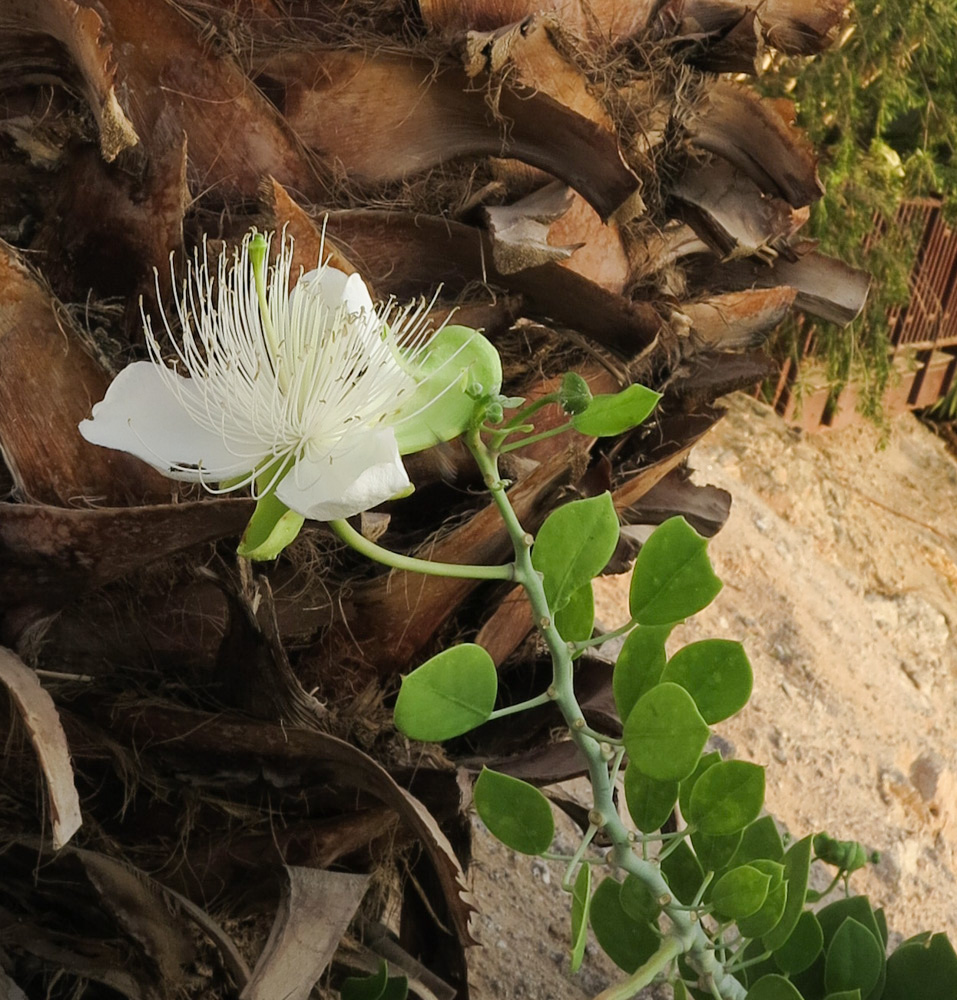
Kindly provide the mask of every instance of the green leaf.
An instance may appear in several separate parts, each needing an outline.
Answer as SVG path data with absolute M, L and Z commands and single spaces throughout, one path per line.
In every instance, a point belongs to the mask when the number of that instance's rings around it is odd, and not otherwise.
M 369 976 L 347 978 L 342 984 L 340 991 L 340 997 L 344 1000 L 381 1000 L 386 992 L 388 981 L 388 970 L 387 963 L 382 959 L 377 973 Z
M 622 908 L 628 916 L 635 920 L 651 923 L 656 922 L 662 908 L 654 895 L 647 885 L 634 875 L 628 875 L 620 887 L 619 900 Z
M 678 685 L 666 683 L 653 688 L 639 700 L 625 722 L 623 733 L 623 739 L 631 764 L 650 777 L 661 781 L 680 780 L 692 773 L 709 735 L 709 730 L 688 693 Z
M 775 887 L 772 880 L 772 884 L 765 902 L 757 912 L 738 921 L 738 929 L 743 937 L 752 938 L 762 937 L 777 925 L 783 915 L 786 906 L 788 885 L 784 880 Z M 759 863 L 755 862 L 752 866 L 757 867 Z
M 687 820 L 701 832 L 713 836 L 726 836 L 743 829 L 759 815 L 764 800 L 765 782 L 764 768 L 746 761 L 721 761 L 705 771 L 697 781 L 690 798 Z
M 849 916 L 840 926 L 827 948 L 825 967 L 825 985 L 829 993 L 859 989 L 862 996 L 867 996 L 878 982 L 883 967 L 884 957 L 882 950 L 870 929 Z
M 704 873 L 697 858 L 686 841 L 682 840 L 678 847 L 674 848 L 661 863 L 661 871 L 668 884 L 672 894 L 681 904 L 690 905 L 695 898 L 704 879 Z
M 656 529 L 641 548 L 635 563 L 630 589 L 629 606 L 633 618 L 641 625 L 664 625 L 678 622 L 708 606 L 723 586 L 712 570 L 706 551 L 707 542 L 681 517 L 674 517 L 667 520 Z
M 860 989 L 851 990 L 829 993 L 823 1000 L 862 1000 Z
M 784 857 L 784 875 L 788 884 L 788 897 L 786 909 L 778 925 L 769 933 L 764 936 L 763 943 L 767 950 L 775 952 L 785 943 L 796 926 L 804 908 L 810 865 L 813 836 L 809 835 L 791 845 Z
M 385 991 L 384 991 L 379 1000 L 407 1000 L 409 992 L 408 981 L 407 977 L 403 976 L 396 976 L 388 979 Z
M 673 983 L 673 1000 L 690 1000 L 690 996 L 683 980 L 679 979 Z
M 619 898 L 620 884 L 612 878 L 606 878 L 598 887 L 592 898 L 591 909 L 591 924 L 598 943 L 612 961 L 628 973 L 632 973 L 658 949 L 659 937 L 648 923 L 631 919 L 622 908 Z
M 886 919 L 886 915 L 882 907 L 872 912 L 878 927 L 883 946 L 886 950 L 888 942 L 888 928 Z
M 573 886 L 571 908 L 571 918 L 572 926 L 570 971 L 575 974 L 581 966 L 587 942 L 591 894 L 591 866 L 587 864 L 582 864 Z
M 573 426 L 582 434 L 598 437 L 615 436 L 641 424 L 653 411 L 662 395 L 639 384 L 634 384 L 616 394 L 594 396 L 586 409 L 573 417 Z
M 412 363 L 398 359 L 418 383 L 416 390 L 404 401 L 392 423 L 400 454 L 407 455 L 455 438 L 468 428 L 476 403 L 466 390 L 478 383 L 484 394 L 496 394 L 502 385 L 502 368 L 498 353 L 491 343 L 477 331 L 463 326 L 451 325 L 440 330 Z
M 762 977 L 747 991 L 746 1000 L 804 1000 L 795 986 L 784 977 L 776 974 L 772 974 Z
M 614 696 L 620 719 L 626 719 L 639 699 L 660 681 L 666 660 L 665 642 L 672 629 L 671 625 L 654 627 L 637 627 L 628 635 L 617 657 L 612 680 Z
M 746 865 L 734 869 L 723 875 L 714 885 L 711 895 L 711 903 L 717 913 L 725 917 L 735 920 L 749 916 L 757 912 L 764 904 L 767 897 L 771 881 L 770 876 L 751 866 Z
M 758 858 L 765 858 L 775 861 L 781 861 L 784 855 L 783 845 L 774 820 L 769 814 L 759 818 L 747 826 L 743 832 L 741 842 L 733 860 L 735 864 L 744 864 Z
M 543 583 L 547 600 L 553 615 L 566 605 L 574 592 L 582 588 L 601 572 L 613 554 L 619 538 L 619 522 L 610 493 L 606 492 L 598 496 L 569 503 L 553 511 L 545 521 L 537 536 L 532 552 L 532 564 L 536 570 L 543 573 Z
M 237 555 L 255 561 L 264 561 L 276 558 L 298 535 L 304 523 L 304 517 L 288 508 L 273 492 L 259 498 L 237 549 Z
M 684 817 L 688 817 L 690 799 L 694 786 L 703 773 L 708 769 L 721 761 L 721 756 L 719 752 L 713 751 L 701 756 L 691 775 L 679 783 L 679 806 Z
M 831 943 L 840 927 L 846 919 L 851 918 L 865 927 L 872 935 L 877 944 L 881 959 L 881 968 L 878 981 L 870 992 L 864 996 L 864 1000 L 875 1000 L 882 996 L 886 975 L 886 962 L 884 954 L 884 947 L 879 927 L 868 899 L 864 896 L 853 896 L 836 900 L 818 911 L 817 915 L 824 935 L 825 951 L 829 949 Z M 822 968 L 821 972 L 822 978 L 824 973 Z
M 582 587 L 572 593 L 566 605 L 555 614 L 555 625 L 559 633 L 565 641 L 583 641 L 591 638 L 594 626 L 595 611 L 593 589 L 591 580 Z
M 771 880 L 769 889 L 774 890 L 785 881 L 785 870 L 783 864 L 765 859 L 756 859 L 749 864 L 768 875 L 769 875 Z
M 542 853 L 548 849 L 554 836 L 554 820 L 549 802 L 537 788 L 523 781 L 484 767 L 474 787 L 474 803 L 479 816 L 492 834 L 507 846 L 521 853 L 533 855 Z
M 691 836 L 692 845 L 704 869 L 715 872 L 720 872 L 732 862 L 742 837 L 742 830 L 727 836 L 715 837 L 695 831 Z
M 710 725 L 728 718 L 745 706 L 751 694 L 753 679 L 750 663 L 742 645 L 731 640 L 711 639 L 685 645 L 669 660 L 661 676 L 661 680 L 674 682 L 685 688 L 693 698 L 704 720 Z
M 473 643 L 463 643 L 441 652 L 403 678 L 394 713 L 396 727 L 409 738 L 424 741 L 442 741 L 465 733 L 486 721 L 493 710 L 497 692 L 497 672 L 493 661 L 485 649 Z
M 940 1000 L 957 996 L 957 955 L 945 934 L 937 933 L 924 943 L 914 942 L 902 944 L 887 960 L 887 978 L 881 1000 Z
M 774 961 L 781 971 L 788 974 L 797 974 L 809 968 L 821 952 L 823 947 L 823 933 L 816 917 L 811 911 L 802 911 L 796 925 L 784 943 L 774 951 Z M 789 900 L 793 888 L 789 884 Z
M 649 777 L 636 767 L 629 765 L 624 773 L 624 789 L 628 811 L 637 829 L 644 833 L 651 833 L 660 829 L 671 813 L 676 803 L 678 794 L 678 783 L 674 781 L 659 781 Z

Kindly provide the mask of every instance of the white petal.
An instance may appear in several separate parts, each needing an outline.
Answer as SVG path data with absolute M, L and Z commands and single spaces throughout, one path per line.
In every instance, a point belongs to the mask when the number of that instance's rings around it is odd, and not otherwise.
M 227 447 L 222 434 L 210 430 L 197 423 L 184 406 L 183 397 L 198 408 L 203 406 L 201 393 L 190 380 L 170 372 L 177 385 L 175 392 L 156 365 L 150 362 L 136 362 L 123 369 L 111 384 L 103 400 L 92 407 L 92 418 L 79 424 L 80 435 L 93 444 L 133 454 L 170 478 L 182 480 L 216 482 L 243 475 L 256 467 L 265 455 L 236 457 Z M 198 471 L 180 469 L 173 466 L 196 466 Z
M 362 313 L 371 318 L 375 311 L 368 289 L 358 274 L 347 275 L 336 268 L 327 266 L 321 269 L 310 271 L 303 274 L 290 294 L 290 306 L 294 296 L 305 293 L 322 301 L 331 315 L 335 315 L 341 304 L 346 315 Z
M 293 510 L 310 519 L 324 521 L 344 518 L 369 509 L 406 490 L 410 484 L 399 454 L 394 434 L 389 427 L 378 430 L 361 432 L 349 439 L 348 445 L 318 460 L 303 458 L 278 486 L 276 492 L 279 499 Z

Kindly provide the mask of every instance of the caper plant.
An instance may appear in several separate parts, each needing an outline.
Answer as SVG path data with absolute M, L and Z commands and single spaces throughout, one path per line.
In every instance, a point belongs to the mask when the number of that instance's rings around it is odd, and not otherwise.
M 752 672 L 741 644 L 717 639 L 689 644 L 668 658 L 664 644 L 675 625 L 709 605 L 721 589 L 700 536 L 679 516 L 659 526 L 638 553 L 630 586 L 628 623 L 611 633 L 595 636 L 592 581 L 608 564 L 620 534 L 611 494 L 573 501 L 551 512 L 535 537 L 519 522 L 498 465 L 501 456 L 558 433 L 616 436 L 647 420 L 660 397 L 641 385 L 594 398 L 580 375 L 566 374 L 558 391 L 531 402 L 501 396 L 502 364 L 493 346 L 475 330 L 447 325 L 433 335 L 426 327 L 427 303 L 376 308 L 362 279 L 324 264 L 294 276 L 292 242 L 281 233 L 275 263 L 267 264 L 271 240 L 253 232 L 213 272 L 204 247 L 191 263 L 174 305 L 180 333 L 161 315 L 169 344 L 161 344 L 144 316 L 150 359 L 124 368 L 78 430 L 92 443 L 133 453 L 170 478 L 196 482 L 214 494 L 248 488 L 259 502 L 238 549 L 246 559 L 272 560 L 295 538 L 306 519 L 326 521 L 341 538 L 367 557 L 396 568 L 435 575 L 518 582 L 524 590 L 553 668 L 548 688 L 524 702 L 497 708 L 497 670 L 487 651 L 470 642 L 443 651 L 405 677 L 395 705 L 395 726 L 413 740 L 438 741 L 455 738 L 491 720 L 553 702 L 587 765 L 592 797 L 588 828 L 571 856 L 551 853 L 555 825 L 548 800 L 531 784 L 485 768 L 473 789 L 476 808 L 491 832 L 512 849 L 563 863 L 562 885 L 571 898 L 570 968 L 581 965 L 589 928 L 625 976 L 599 1000 L 624 1000 L 658 979 L 668 982 L 679 1000 L 946 1000 L 957 997 L 957 956 L 944 934 L 923 934 L 900 945 L 888 959 L 885 917 L 862 896 L 845 896 L 812 913 L 808 877 L 813 856 L 836 867 L 832 889 L 868 861 L 862 845 L 811 834 L 785 847 L 772 818 L 763 814 L 765 769 L 705 751 L 711 726 L 741 710 L 751 694 Z M 395 554 L 363 537 L 345 518 L 412 489 L 401 457 L 463 434 L 512 542 L 513 560 L 498 566 L 452 565 Z M 575 692 L 575 658 L 614 636 L 625 636 L 612 677 L 622 736 L 596 731 L 587 724 Z M 375 976 L 343 983 L 342 1000 L 404 1000 L 408 986 L 383 966 Z M 537 433 L 532 418 L 547 405 L 565 412 L 560 425 Z M 622 817 L 614 795 L 622 784 L 628 816 Z
M 514 850 L 562 864 L 561 885 L 570 897 L 570 967 L 575 972 L 582 963 L 589 928 L 624 976 L 596 1000 L 625 1000 L 656 981 L 669 983 L 676 1000 L 931 1000 L 957 994 L 957 956 L 944 934 L 925 934 L 905 942 L 886 958 L 888 935 L 883 913 L 862 896 L 844 895 L 814 912 L 808 907 L 822 896 L 807 886 L 812 860 L 830 863 L 837 872 L 827 893 L 870 859 L 861 844 L 812 834 L 784 845 L 773 817 L 763 814 L 765 771 L 760 765 L 705 751 L 711 726 L 740 711 L 752 692 L 752 671 L 742 644 L 717 638 L 688 644 L 668 658 L 664 644 L 675 625 L 707 606 L 722 588 L 706 553 L 706 542 L 679 516 L 666 521 L 654 531 L 638 553 L 630 583 L 628 623 L 610 633 L 595 635 L 592 581 L 605 568 L 619 540 L 619 522 L 610 494 L 572 501 L 551 512 L 535 537 L 523 526 L 508 499 L 508 483 L 499 472 L 499 457 L 545 436 L 569 431 L 594 436 L 618 435 L 648 418 L 659 395 L 637 384 L 617 394 L 592 397 L 580 376 L 568 374 L 559 391 L 529 404 L 492 393 L 479 396 L 465 437 L 512 542 L 513 560 L 502 567 L 450 567 L 454 574 L 513 580 L 524 588 L 538 634 L 551 656 L 552 678 L 545 690 L 521 703 L 497 707 L 497 670 L 487 651 L 468 641 L 444 650 L 404 677 L 395 707 L 396 728 L 414 740 L 441 741 L 463 735 L 483 723 L 553 703 L 586 763 L 591 789 L 589 825 L 575 851 L 566 857 L 553 852 L 554 822 L 550 803 L 536 787 L 508 775 L 484 768 L 474 786 L 474 807 L 492 834 Z M 587 724 L 575 692 L 575 660 L 584 650 L 623 635 L 612 678 L 615 702 L 622 721 L 621 736 L 597 731 Z M 416 569 L 363 539 L 344 522 L 335 522 L 341 536 L 381 562 Z M 568 419 L 558 427 L 537 434 L 530 418 L 548 404 L 562 407 Z M 615 787 L 623 785 L 626 817 L 616 804 Z M 382 971 L 383 995 L 392 981 Z

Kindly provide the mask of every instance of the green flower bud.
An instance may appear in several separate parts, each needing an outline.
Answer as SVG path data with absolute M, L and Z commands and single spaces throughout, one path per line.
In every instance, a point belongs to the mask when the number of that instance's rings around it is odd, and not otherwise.
M 592 400 L 592 394 L 585 380 L 577 372 L 567 372 L 563 377 L 559 397 L 559 401 L 564 411 L 569 414 L 576 415 L 585 411 Z

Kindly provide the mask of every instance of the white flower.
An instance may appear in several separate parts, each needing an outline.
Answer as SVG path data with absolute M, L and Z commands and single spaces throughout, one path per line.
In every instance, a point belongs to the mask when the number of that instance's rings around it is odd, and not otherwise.
M 456 349 L 443 353 L 441 387 L 423 400 L 421 391 L 426 380 L 436 381 L 436 365 L 427 366 L 433 344 L 425 345 L 425 303 L 399 311 L 375 309 L 363 280 L 326 265 L 301 275 L 290 292 L 292 244 L 283 237 L 277 260 L 266 275 L 263 262 L 269 243 L 251 233 L 231 260 L 223 254 L 214 281 L 204 248 L 190 266 L 175 305 L 182 333 L 176 338 L 164 313 L 162 322 L 176 355 L 173 368 L 167 367 L 148 318 L 144 320 L 151 361 L 134 363 L 122 370 L 79 430 L 89 442 L 136 455 L 170 478 L 198 482 L 213 493 L 251 486 L 258 497 L 274 494 L 285 506 L 307 518 L 332 521 L 363 511 L 410 489 L 400 455 L 462 432 L 462 415 L 472 403 L 459 390 L 458 427 L 435 428 L 441 414 L 428 412 L 436 396 L 460 387 L 475 352 L 469 346 L 475 337 L 494 355 L 494 350 L 475 332 Z M 421 419 L 432 425 L 423 439 Z M 488 373 L 487 355 L 478 366 Z M 462 363 L 448 364 L 458 354 Z

